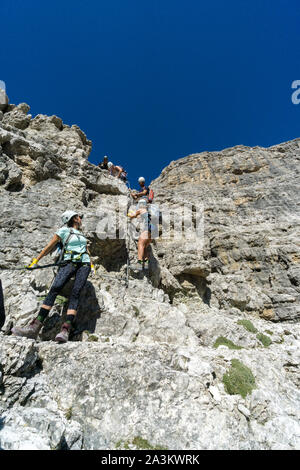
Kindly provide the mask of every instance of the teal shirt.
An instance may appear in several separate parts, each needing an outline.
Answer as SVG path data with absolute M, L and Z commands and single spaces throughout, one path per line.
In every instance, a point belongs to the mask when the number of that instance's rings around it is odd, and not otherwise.
M 73 233 L 70 238 L 66 247 L 65 246 L 65 250 L 69 251 L 73 251 L 72 261 L 77 262 L 90 263 L 90 258 L 87 252 L 86 254 L 87 244 L 87 239 L 83 236 L 81 232 L 73 228 Z M 65 243 L 69 235 L 70 231 L 70 227 L 61 227 L 56 233 L 61 239 L 62 243 Z M 71 260 L 71 254 L 65 253 L 64 256 L 64 260 Z M 76 260 L 76 256 L 77 252 L 79 254 L 84 253 L 80 259 Z

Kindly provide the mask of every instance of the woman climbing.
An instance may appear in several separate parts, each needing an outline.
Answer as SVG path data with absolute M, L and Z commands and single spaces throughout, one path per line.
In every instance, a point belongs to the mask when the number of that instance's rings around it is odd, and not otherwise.
M 138 244 L 138 258 L 137 265 L 133 265 L 132 268 L 140 270 L 145 263 L 149 261 L 149 246 L 157 231 L 157 220 L 152 220 L 151 211 L 147 208 L 148 205 L 146 199 L 141 199 L 138 204 L 136 212 L 129 211 L 128 216 L 131 219 L 139 217 L 141 220 L 141 233 L 139 237 Z
M 62 216 L 62 221 L 63 225 L 55 234 L 52 239 L 41 252 L 31 263 L 27 268 L 33 268 L 41 259 L 52 251 L 57 244 L 61 243 L 63 252 L 63 261 L 56 276 L 48 294 L 41 307 L 38 315 L 28 326 L 22 327 L 14 327 L 11 332 L 17 336 L 21 336 L 33 339 L 36 339 L 42 327 L 45 320 L 49 314 L 57 296 L 65 285 L 75 273 L 75 280 L 69 300 L 66 322 L 62 326 L 60 333 L 56 336 L 55 341 L 60 343 L 64 343 L 68 341 L 70 330 L 76 316 L 80 293 L 85 284 L 91 269 L 94 273 L 94 267 L 91 263 L 86 239 L 80 231 L 82 224 L 82 220 L 83 216 L 74 211 L 66 211 Z

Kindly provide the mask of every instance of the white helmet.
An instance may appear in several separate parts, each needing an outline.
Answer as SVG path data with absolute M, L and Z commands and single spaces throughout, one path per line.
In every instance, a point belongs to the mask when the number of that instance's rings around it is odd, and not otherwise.
M 139 183 L 144 182 L 145 182 L 145 178 L 143 177 L 139 177 L 138 180 Z
M 78 215 L 78 212 L 72 211 L 73 210 L 68 210 L 63 213 L 61 217 L 62 223 L 64 225 L 65 225 L 70 221 L 72 217 Z
M 107 168 L 111 168 L 113 165 L 113 163 L 112 162 L 108 162 L 107 166 L 109 167 Z

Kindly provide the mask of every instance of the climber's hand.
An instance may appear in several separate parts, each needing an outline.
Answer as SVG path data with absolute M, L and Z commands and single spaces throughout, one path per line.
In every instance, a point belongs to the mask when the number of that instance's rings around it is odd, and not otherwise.
M 127 214 L 128 217 L 130 218 L 134 218 L 135 216 L 135 211 L 131 210 L 129 210 Z
M 30 264 L 24 267 L 27 269 L 31 269 L 35 267 L 34 266 L 38 263 L 38 261 L 35 257 Z
M 96 274 L 96 270 L 94 265 L 92 263 L 91 266 L 91 275 L 93 278 Z

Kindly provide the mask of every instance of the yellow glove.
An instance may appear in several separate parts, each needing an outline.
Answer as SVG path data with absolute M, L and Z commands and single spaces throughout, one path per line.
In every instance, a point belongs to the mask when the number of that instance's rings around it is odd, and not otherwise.
M 26 268 L 33 268 L 38 262 L 39 261 L 35 258 L 34 258 L 30 265 L 26 266 Z
M 91 270 L 92 278 L 96 273 L 95 267 L 92 263 L 91 265 Z

